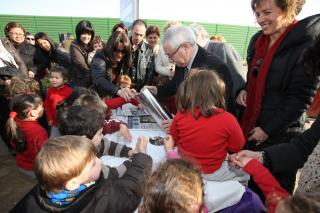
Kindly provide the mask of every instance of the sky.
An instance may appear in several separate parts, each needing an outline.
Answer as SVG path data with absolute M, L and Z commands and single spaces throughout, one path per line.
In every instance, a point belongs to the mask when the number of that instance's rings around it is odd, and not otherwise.
M 202 22 L 251 26 L 256 26 L 256 24 L 250 5 L 251 0 L 165 0 L 140 0 L 139 5 L 139 18 L 145 19 L 178 20 L 198 22 Z M 101 17 L 120 18 L 120 0 L 56 0 L 52 1 L 34 0 L 3 0 L 0 9 L 0 14 L 24 15 L 47 16 L 69 16 L 92 17 Z M 301 13 L 297 18 L 300 19 L 320 12 L 320 0 L 307 0 Z

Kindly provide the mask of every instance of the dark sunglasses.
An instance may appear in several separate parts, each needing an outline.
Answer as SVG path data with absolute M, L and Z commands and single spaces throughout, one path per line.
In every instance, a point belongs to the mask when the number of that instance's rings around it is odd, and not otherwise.
M 126 50 L 125 49 L 121 50 L 117 48 L 114 48 L 114 52 L 117 53 L 119 53 L 126 54 Z
M 34 41 L 36 39 L 34 38 L 26 37 L 26 40 L 29 40 Z
M 263 60 L 263 58 L 259 58 L 256 62 L 256 64 L 252 72 L 253 76 L 256 78 L 259 72 L 261 64 L 262 64 Z

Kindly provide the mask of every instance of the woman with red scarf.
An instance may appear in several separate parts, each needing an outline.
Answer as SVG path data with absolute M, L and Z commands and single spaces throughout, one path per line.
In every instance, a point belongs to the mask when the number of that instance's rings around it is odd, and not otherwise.
M 289 139 L 301 133 L 303 129 L 304 121 L 304 114 L 315 90 L 316 84 L 316 78 L 306 74 L 303 66 L 302 57 L 304 51 L 320 33 L 320 15 L 315 15 L 299 21 L 295 20 L 295 16 L 300 12 L 305 1 L 303 0 L 251 0 L 251 6 L 256 16 L 257 22 L 263 29 L 253 36 L 249 45 L 247 58 L 249 67 L 246 89 L 240 91 L 237 99 L 237 103 L 244 107 L 240 123 L 247 140 L 247 148 L 253 150 L 260 151 L 265 147 L 289 141 Z M 284 173 L 274 174 L 284 188 L 290 192 L 293 190 L 296 170 Z

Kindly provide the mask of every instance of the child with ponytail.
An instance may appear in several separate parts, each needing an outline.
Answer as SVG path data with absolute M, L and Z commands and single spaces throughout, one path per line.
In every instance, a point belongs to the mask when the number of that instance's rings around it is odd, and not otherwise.
M 36 156 L 43 144 L 48 139 L 48 135 L 45 129 L 38 123 L 38 119 L 43 115 L 43 104 L 42 100 L 39 96 L 32 94 L 22 94 L 14 97 L 10 102 L 10 107 L 11 111 L 6 125 L 6 129 L 8 137 L 11 143 L 15 148 L 17 152 L 16 155 L 16 163 L 20 171 L 24 174 L 29 176 L 34 177 L 33 166 Z

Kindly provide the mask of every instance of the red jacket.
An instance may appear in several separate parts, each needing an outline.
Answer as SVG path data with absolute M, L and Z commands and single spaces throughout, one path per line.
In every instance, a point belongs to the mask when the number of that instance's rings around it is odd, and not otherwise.
M 62 86 L 64 87 L 58 88 L 50 87 L 47 92 L 47 93 L 44 105 L 46 114 L 48 121 L 48 122 L 52 122 L 52 125 L 57 126 L 58 124 L 58 122 L 56 118 L 56 108 L 57 104 L 66 99 L 70 96 L 73 90 L 72 88 L 66 85 Z
M 278 198 L 284 198 L 288 196 L 289 194 L 282 188 L 278 182 L 266 168 L 260 163 L 256 160 L 254 159 L 250 161 L 243 167 L 243 170 L 252 176 L 254 180 L 262 191 L 263 191 L 264 196 L 266 197 L 266 201 L 268 210 L 269 213 L 274 213 L 278 203 L 282 200 Z
M 216 109 L 211 117 L 200 116 L 197 120 L 193 117 L 191 112 L 182 113 L 178 112 L 174 118 L 171 127 L 170 132 L 178 148 L 178 150 L 181 155 L 190 159 L 200 166 L 202 173 L 208 174 L 213 172 L 220 168 L 227 155 L 227 152 L 237 152 L 241 150 L 245 142 L 245 139 L 241 129 L 235 117 L 231 114 L 221 109 Z M 197 113 L 199 113 L 196 109 Z
M 26 121 L 15 118 L 15 120 L 18 126 L 22 132 L 25 136 L 26 150 L 22 152 L 17 152 L 16 155 L 16 162 L 17 166 L 25 170 L 32 171 L 34 169 L 33 165 L 37 154 L 40 150 L 45 141 L 48 139 L 48 135 L 46 131 L 42 126 L 38 124 L 38 121 Z

